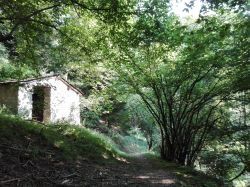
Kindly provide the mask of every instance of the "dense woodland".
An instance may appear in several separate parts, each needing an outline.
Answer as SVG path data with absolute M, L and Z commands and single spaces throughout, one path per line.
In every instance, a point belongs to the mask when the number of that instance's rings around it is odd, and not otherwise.
M 69 81 L 81 89 L 86 94 L 82 101 L 81 111 L 82 125 L 110 135 L 116 142 L 120 142 L 121 147 L 130 151 L 144 151 L 148 150 L 160 155 L 163 160 L 177 163 L 184 166 L 195 167 L 226 182 L 234 181 L 236 185 L 245 185 L 249 182 L 250 162 L 250 99 L 249 24 L 249 13 L 247 1 L 241 0 L 202 0 L 202 5 L 198 12 L 197 17 L 192 16 L 180 17 L 171 9 L 173 1 L 161 0 L 98 0 L 94 1 L 84 0 L 0 0 L 0 81 L 11 79 L 21 79 L 31 77 L 37 77 L 49 74 L 57 74 L 66 75 Z M 196 2 L 192 0 L 185 4 L 184 12 L 192 12 Z

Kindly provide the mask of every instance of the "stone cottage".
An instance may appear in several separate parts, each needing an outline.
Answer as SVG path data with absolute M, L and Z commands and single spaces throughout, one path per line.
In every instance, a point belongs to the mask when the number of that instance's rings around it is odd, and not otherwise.
M 10 109 L 13 113 L 17 114 L 25 119 L 32 119 L 43 122 L 48 122 L 67 121 L 76 124 L 80 124 L 80 97 L 83 95 L 81 91 L 69 83 L 63 78 L 58 75 L 49 76 L 23 80 L 16 81 L 18 80 L 0 82 L 0 105 L 4 105 Z

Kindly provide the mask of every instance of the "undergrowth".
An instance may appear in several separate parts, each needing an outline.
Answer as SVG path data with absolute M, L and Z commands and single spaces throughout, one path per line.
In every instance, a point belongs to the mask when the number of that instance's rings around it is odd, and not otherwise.
M 68 159 L 73 159 L 77 157 L 82 157 L 98 161 L 105 159 L 107 160 L 118 159 L 121 157 L 125 157 L 127 156 L 124 152 L 120 151 L 115 143 L 108 137 L 102 134 L 97 132 L 80 126 L 72 125 L 65 123 L 58 123 L 44 124 L 28 121 L 23 120 L 15 116 L 0 114 L 0 137 L 15 141 L 18 139 L 21 141 L 26 138 L 26 140 L 30 136 L 36 136 L 41 138 L 49 144 L 58 149 L 62 152 L 64 157 Z M 34 153 L 36 149 L 33 147 Z

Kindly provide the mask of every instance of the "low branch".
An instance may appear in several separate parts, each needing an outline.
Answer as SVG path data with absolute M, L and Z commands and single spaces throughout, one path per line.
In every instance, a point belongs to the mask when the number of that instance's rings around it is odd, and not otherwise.
M 228 180 L 228 182 L 232 182 L 234 180 L 238 178 L 246 172 L 246 166 L 244 166 L 243 170 L 238 174 L 234 177 Z

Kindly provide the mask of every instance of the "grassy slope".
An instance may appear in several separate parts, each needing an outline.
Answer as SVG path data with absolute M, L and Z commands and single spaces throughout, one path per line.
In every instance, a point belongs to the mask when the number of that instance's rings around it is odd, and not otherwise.
M 73 159 L 80 155 L 84 155 L 84 157 L 98 161 L 104 159 L 111 159 L 125 154 L 118 150 L 114 144 L 110 139 L 99 133 L 85 128 L 81 128 L 77 126 L 66 124 L 49 124 L 45 125 L 43 124 L 25 121 L 16 117 L 13 117 L 1 115 L 0 118 L 0 136 L 1 142 L 8 141 L 14 141 L 11 143 L 19 143 L 19 145 L 25 144 L 29 145 L 29 149 L 34 150 L 34 154 L 39 148 L 34 142 L 34 145 L 30 144 L 34 141 L 42 142 L 54 148 L 56 148 L 62 152 L 62 156 L 67 159 Z M 42 148 L 40 151 L 43 152 Z M 36 139 L 39 138 L 39 140 Z
M 118 150 L 116 145 L 108 137 L 93 131 L 83 128 L 66 124 L 51 124 L 45 125 L 37 123 L 25 121 L 18 118 L 4 115 L 0 115 L 0 158 L 4 155 L 9 154 L 10 158 L 6 158 L 4 162 L 0 162 L 0 167 L 4 168 L 9 162 L 15 167 L 19 162 L 23 166 L 16 169 L 24 172 L 22 167 L 25 166 L 25 168 L 30 161 L 35 166 L 37 162 L 45 168 L 39 169 L 39 171 L 47 170 L 46 163 L 49 166 L 53 165 L 53 169 L 67 171 L 72 169 L 73 171 L 76 166 L 77 160 L 88 160 L 91 166 L 94 165 L 110 164 L 115 166 L 115 163 L 119 164 L 119 160 L 130 159 L 128 155 Z M 149 158 L 157 167 L 165 169 L 177 176 L 178 182 L 182 186 L 218 186 L 214 180 L 209 178 L 206 176 L 187 168 L 177 166 L 177 165 L 168 163 L 152 156 Z M 0 180 L 5 180 L 13 177 L 13 173 L 8 177 L 0 176 Z M 8 173 L 8 166 L 5 172 L 0 170 L 0 175 L 4 173 Z M 63 167 L 58 167 L 62 161 L 64 163 Z M 15 173 L 16 177 L 21 173 Z M 26 167 L 25 172 L 29 172 Z

